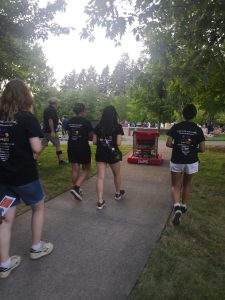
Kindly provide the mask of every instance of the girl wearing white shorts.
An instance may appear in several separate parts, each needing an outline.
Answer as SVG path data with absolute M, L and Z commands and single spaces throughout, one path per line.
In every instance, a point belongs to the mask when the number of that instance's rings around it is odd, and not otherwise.
M 174 202 L 174 206 L 173 225 L 180 225 L 180 219 L 183 213 L 187 211 L 186 203 L 189 197 L 191 182 L 194 174 L 198 172 L 199 166 L 198 152 L 204 152 L 205 148 L 205 138 L 202 130 L 197 124 L 192 121 L 198 112 L 196 108 L 193 104 L 189 104 L 184 107 L 183 112 L 184 121 L 181 122 L 174 125 L 167 133 L 168 137 L 166 145 L 172 149 L 172 155 L 170 165 L 171 176 L 172 186 L 172 197 Z M 181 187 L 182 185 L 182 192 L 180 195 Z

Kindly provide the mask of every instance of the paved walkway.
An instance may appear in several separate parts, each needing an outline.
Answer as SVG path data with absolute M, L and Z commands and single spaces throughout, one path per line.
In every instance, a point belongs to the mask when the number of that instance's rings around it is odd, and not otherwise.
M 154 246 L 158 240 L 166 223 L 172 207 L 169 194 L 170 178 L 168 169 L 170 150 L 165 148 L 165 142 L 160 142 L 160 147 L 164 160 L 162 166 L 152 166 L 128 164 L 125 157 L 122 167 L 123 188 L 127 191 L 124 201 L 117 202 L 113 199 L 114 191 L 112 176 L 109 171 L 107 175 L 104 196 L 107 207 L 101 211 L 96 210 L 95 176 L 89 179 L 84 186 L 85 196 L 82 202 L 76 201 L 69 192 L 64 193 L 53 199 L 46 204 L 46 218 L 44 234 L 44 239 L 53 242 L 55 246 L 54 254 L 36 261 L 30 261 L 28 254 L 31 236 L 30 229 L 30 211 L 16 218 L 13 232 L 12 245 L 12 252 L 22 256 L 21 266 L 11 274 L 9 278 L 0 281 L 0 298 L 10 300 L 109 300 L 121 300 L 127 298 L 140 275 Z

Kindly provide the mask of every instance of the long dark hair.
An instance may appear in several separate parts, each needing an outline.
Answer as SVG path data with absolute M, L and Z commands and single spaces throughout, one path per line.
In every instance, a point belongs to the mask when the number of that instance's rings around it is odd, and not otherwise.
M 100 130 L 101 130 L 104 135 L 111 135 L 115 129 L 118 123 L 118 115 L 114 106 L 110 105 L 106 107 L 105 107 L 103 111 L 101 119 L 99 123 Z
M 14 79 L 7 83 L 7 84 L 4 90 L 0 99 L 0 111 L 3 115 L 6 120 L 13 120 L 17 112 L 25 110 L 25 111 L 29 111 L 33 108 L 34 101 L 33 97 L 28 87 L 24 81 L 18 79 Z

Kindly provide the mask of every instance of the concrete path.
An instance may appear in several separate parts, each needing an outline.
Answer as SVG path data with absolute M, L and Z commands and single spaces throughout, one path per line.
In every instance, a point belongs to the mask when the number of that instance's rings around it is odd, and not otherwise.
M 170 177 L 168 167 L 169 163 L 170 151 L 165 149 L 165 142 L 160 142 L 160 147 L 164 160 L 161 166 L 152 166 L 128 164 L 125 157 L 122 166 L 123 187 L 126 191 L 126 198 L 119 203 L 114 200 L 114 189 L 112 176 L 108 169 L 105 185 L 104 198 L 107 207 L 100 211 L 96 210 L 95 176 L 89 179 L 83 187 L 85 194 L 83 202 L 76 201 L 69 192 L 64 193 L 53 199 L 46 204 L 46 218 L 44 234 L 44 240 L 48 240 L 54 243 L 55 249 L 52 254 L 37 261 L 30 261 L 28 253 L 31 235 L 30 230 L 30 211 L 16 218 L 12 240 L 12 252 L 22 256 L 21 266 L 13 272 L 9 278 L 0 281 L 0 299 L 17 300 L 122 300 L 127 298 L 144 268 L 150 253 L 158 240 L 166 223 L 172 208 L 172 204 L 170 200 Z

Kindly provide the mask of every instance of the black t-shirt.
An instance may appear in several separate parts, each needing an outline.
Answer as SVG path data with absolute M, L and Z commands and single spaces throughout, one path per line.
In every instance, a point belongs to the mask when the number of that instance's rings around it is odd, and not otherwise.
M 99 161 L 102 159 L 102 161 L 106 161 L 107 162 L 109 158 L 109 152 L 107 143 L 113 148 L 118 149 L 117 142 L 117 135 L 124 135 L 123 129 L 121 125 L 119 124 L 117 124 L 115 128 L 113 130 L 111 135 L 104 135 L 104 134 L 101 129 L 99 124 L 95 127 L 94 132 L 97 136 L 97 143 L 96 156 L 96 160 Z
M 56 109 L 51 105 L 50 105 L 44 110 L 43 117 L 43 132 L 46 133 L 50 133 L 51 131 L 50 127 L 49 126 L 49 119 L 52 119 L 53 121 L 55 133 L 58 125 L 58 117 Z
M 173 126 L 168 132 L 167 135 L 173 138 L 174 142 L 173 147 L 171 160 L 173 163 L 184 164 L 189 164 L 194 163 L 198 161 L 198 145 L 203 141 L 205 141 L 205 138 L 202 129 L 193 122 L 189 121 L 184 121 L 174 125 Z
M 29 141 L 29 139 L 33 137 L 43 137 L 42 132 L 39 124 L 37 120 L 32 113 L 26 111 L 22 111 L 17 113 L 14 121 L 4 121 L 0 113 L 0 184 L 9 185 L 13 185 L 17 186 L 26 184 L 38 179 L 38 174 L 35 161 L 33 157 L 33 153 Z
M 68 122 L 66 126 L 66 132 L 67 130 L 69 136 L 68 143 L 68 147 L 74 147 L 72 146 L 81 147 L 85 147 L 89 146 L 89 133 L 93 131 L 93 128 L 90 122 L 90 121 L 83 117 L 75 116 L 76 117 L 72 117 Z

